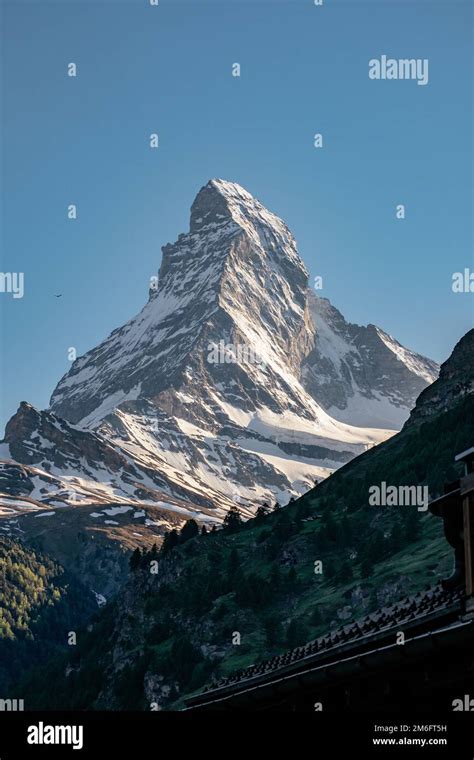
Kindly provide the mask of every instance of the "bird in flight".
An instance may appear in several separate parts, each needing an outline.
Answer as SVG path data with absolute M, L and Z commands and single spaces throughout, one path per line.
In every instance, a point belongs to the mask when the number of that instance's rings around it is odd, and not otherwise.
M 62 294 L 54 294 L 56 298 L 58 298 L 62 297 Z

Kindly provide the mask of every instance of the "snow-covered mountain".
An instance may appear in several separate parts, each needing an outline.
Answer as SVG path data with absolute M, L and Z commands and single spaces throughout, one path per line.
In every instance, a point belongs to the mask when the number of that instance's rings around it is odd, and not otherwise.
M 15 498 L 29 493 L 37 504 L 104 503 L 159 505 L 164 509 L 221 517 L 234 502 L 248 515 L 263 501 L 282 501 L 307 490 L 315 481 L 401 428 L 420 391 L 437 377 L 437 364 L 408 350 L 376 326 L 353 326 L 327 301 L 308 290 L 308 275 L 287 225 L 237 184 L 212 179 L 198 194 L 192 206 L 189 233 L 179 235 L 177 242 L 164 246 L 158 278 L 143 311 L 74 363 L 53 392 L 49 412 L 39 412 L 24 404 L 8 424 L 2 449 L 5 461 L 3 473 L 4 492 Z
M 422 390 L 437 378 L 439 369 L 436 363 L 403 347 L 399 342 L 375 325 L 361 326 L 347 322 L 339 311 L 326 299 L 309 292 L 308 297 L 310 311 L 316 330 L 314 347 L 303 363 L 302 382 L 308 392 L 336 419 L 356 425 L 400 429 Z

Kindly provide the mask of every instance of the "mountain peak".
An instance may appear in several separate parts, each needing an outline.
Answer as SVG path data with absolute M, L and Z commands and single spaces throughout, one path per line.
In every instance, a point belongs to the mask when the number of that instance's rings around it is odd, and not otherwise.
M 227 199 L 236 194 L 236 189 L 238 186 L 220 179 L 211 179 L 198 193 L 191 207 L 190 228 L 190 233 L 196 233 L 211 224 L 220 224 L 231 220 L 231 212 Z
M 247 190 L 237 183 L 219 178 L 212 178 L 201 188 L 196 197 L 194 203 L 205 198 L 215 202 L 219 196 L 229 203 L 246 203 L 250 205 L 255 203 L 259 203 Z
M 246 198 L 250 201 L 254 200 L 252 195 L 240 185 L 238 183 L 220 178 L 214 178 L 210 180 L 207 185 L 215 189 L 225 197 L 235 197 Z
M 268 240 L 273 239 L 273 247 L 286 246 L 290 249 L 291 259 L 300 261 L 294 240 L 289 229 L 282 219 L 270 211 L 258 200 L 239 184 L 231 181 L 216 178 L 210 180 L 198 193 L 191 207 L 190 234 L 199 233 L 204 230 L 222 227 L 234 224 L 236 233 L 240 229 L 244 231 L 257 243 L 265 244 Z
M 124 498 L 180 502 L 226 510 L 239 495 L 241 510 L 262 500 L 284 500 L 299 493 L 368 446 L 383 440 L 405 420 L 412 402 L 438 368 L 415 356 L 380 331 L 350 325 L 328 300 L 319 300 L 308 289 L 308 274 L 287 225 L 239 184 L 215 177 L 202 187 L 192 204 L 190 230 L 165 247 L 155 289 L 140 313 L 75 362 L 53 392 L 50 415 L 23 407 L 7 427 L 11 456 L 19 462 L 43 464 L 58 472 L 77 473 L 89 484 L 86 490 L 97 494 L 96 482 L 110 482 L 105 499 Z M 111 462 L 106 473 L 101 471 L 102 461 Z

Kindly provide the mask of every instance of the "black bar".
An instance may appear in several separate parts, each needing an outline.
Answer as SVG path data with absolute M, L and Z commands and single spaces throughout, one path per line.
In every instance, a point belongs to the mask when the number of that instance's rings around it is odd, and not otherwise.
M 454 760 L 472 760 L 474 756 L 474 717 L 470 712 L 431 716 L 421 715 L 372 715 L 353 713 L 317 713 L 313 714 L 231 712 L 227 713 L 159 712 L 142 713 L 46 712 L 0 713 L 0 760 L 18 760 L 23 757 L 56 758 L 111 757 L 114 752 L 121 758 L 156 757 L 189 751 L 211 757 L 220 757 L 241 750 L 245 758 L 258 747 L 264 750 L 265 757 L 281 756 L 283 748 L 290 745 L 295 753 L 327 759 L 328 751 L 347 752 L 347 757 L 394 757 L 447 758 Z M 50 732 L 49 726 L 82 727 L 82 747 L 74 750 L 72 744 L 29 744 L 26 738 L 61 738 L 60 734 Z M 79 733 L 73 734 L 63 736 L 79 743 Z M 43 723 L 43 732 L 37 736 L 31 727 L 39 728 Z

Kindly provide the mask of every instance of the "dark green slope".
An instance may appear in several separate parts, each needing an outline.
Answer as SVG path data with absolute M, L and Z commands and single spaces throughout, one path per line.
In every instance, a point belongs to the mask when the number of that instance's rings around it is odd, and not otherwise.
M 6 537 L 0 537 L 0 695 L 3 699 L 9 696 L 21 673 L 44 662 L 52 656 L 67 648 L 67 636 L 70 631 L 78 631 L 97 609 L 97 605 L 92 594 L 77 581 L 69 576 L 60 565 L 48 557 Z M 28 695 L 23 694 L 25 708 L 29 706 Z
M 390 485 L 427 485 L 432 496 L 440 492 L 444 483 L 459 474 L 453 463 L 455 454 L 473 445 L 474 398 L 472 394 L 472 363 L 474 334 L 472 330 L 457 346 L 427 397 L 421 398 L 408 423 L 399 435 L 358 457 L 299 500 L 264 517 L 211 534 L 187 539 L 158 557 L 158 574 L 150 572 L 156 557 L 150 553 L 137 560 L 129 581 L 117 601 L 101 614 L 99 622 L 74 651 L 66 678 L 64 661 L 51 662 L 47 669 L 20 687 L 34 695 L 37 707 L 124 709 L 180 708 L 186 695 L 200 689 L 204 683 L 306 641 L 353 618 L 431 584 L 450 570 L 451 558 L 439 520 L 413 507 L 375 507 L 368 504 L 368 488 L 385 480 Z M 317 561 L 323 561 L 323 574 L 313 572 Z M 44 687 L 45 682 L 54 684 L 54 689 Z

